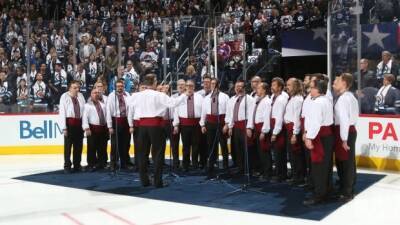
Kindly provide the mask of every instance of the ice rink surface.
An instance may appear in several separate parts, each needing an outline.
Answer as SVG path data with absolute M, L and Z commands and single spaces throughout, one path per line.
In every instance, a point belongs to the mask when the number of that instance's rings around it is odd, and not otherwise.
M 120 225 L 202 224 L 244 225 L 267 224 L 319 224 L 346 225 L 387 224 L 400 225 L 400 173 L 385 173 L 359 169 L 357 188 L 357 194 L 354 200 L 346 204 L 339 204 L 334 202 L 312 207 L 301 206 L 305 191 L 292 188 L 285 184 L 257 184 L 254 189 L 265 194 L 249 192 L 225 196 L 241 184 L 233 182 L 206 181 L 200 176 L 190 176 L 171 180 L 169 187 L 163 189 L 141 188 L 136 174 L 121 173 L 118 177 L 112 177 L 107 172 L 97 173 L 64 174 L 60 171 L 63 163 L 63 155 L 19 155 L 17 156 L 0 156 L 0 224 L 12 225 L 16 224 L 59 225 L 100 225 L 105 224 Z

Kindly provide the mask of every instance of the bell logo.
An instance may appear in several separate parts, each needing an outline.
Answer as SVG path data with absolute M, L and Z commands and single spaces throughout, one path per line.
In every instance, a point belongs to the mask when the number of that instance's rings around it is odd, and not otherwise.
M 383 126 L 382 123 L 376 122 L 369 122 L 369 139 L 374 139 L 375 135 L 382 135 L 382 140 L 393 139 L 391 140 L 398 141 L 398 137 L 395 129 L 393 123 L 389 122 L 386 126 Z
M 33 127 L 30 121 L 20 121 L 19 131 L 20 135 L 20 139 L 27 139 L 31 138 L 40 139 L 49 139 L 56 138 L 57 134 L 62 135 L 62 131 L 57 123 L 53 123 L 53 121 L 51 120 L 44 120 L 42 126 Z

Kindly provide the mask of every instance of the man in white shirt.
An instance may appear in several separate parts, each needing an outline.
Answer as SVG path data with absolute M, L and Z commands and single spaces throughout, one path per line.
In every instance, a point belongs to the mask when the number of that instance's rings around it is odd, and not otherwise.
M 199 156 L 200 157 L 199 166 L 200 168 L 204 168 L 206 165 L 208 159 L 207 144 L 207 135 L 204 133 L 200 133 L 200 137 Z M 203 79 L 202 83 L 203 89 L 199 91 L 196 92 L 196 93 L 201 95 L 203 98 L 210 94 L 212 92 L 211 83 L 211 77 L 207 76 L 204 76 Z
M 199 169 L 199 146 L 200 142 L 201 134 L 199 123 L 201 115 L 202 108 L 203 98 L 200 94 L 194 93 L 195 83 L 191 79 L 186 82 L 186 91 L 188 95 L 187 101 L 176 108 L 174 114 L 173 127 L 174 125 L 174 134 L 179 130 L 181 131 L 183 148 L 183 159 L 182 163 L 183 169 L 186 173 L 189 169 L 190 161 L 194 169 Z
M 313 185 L 313 196 L 302 203 L 305 205 L 313 205 L 321 203 L 327 200 L 332 181 L 331 173 L 332 167 L 332 160 L 334 140 L 332 128 L 333 120 L 333 106 L 331 100 L 323 94 L 327 91 L 327 80 L 314 80 L 313 79 L 310 92 L 312 99 L 310 106 L 313 110 L 308 111 L 305 118 L 305 146 L 311 153 L 311 165 L 312 167 L 311 174 Z
M 284 118 L 285 128 L 287 133 L 287 137 L 286 141 L 287 145 L 287 150 L 290 156 L 290 160 L 292 171 L 292 175 L 291 184 L 296 185 L 303 184 L 305 175 L 305 156 L 301 141 L 301 124 L 300 120 L 303 101 L 302 82 L 295 78 L 290 78 L 286 84 L 287 90 L 290 97 L 286 106 L 285 111 Z
M 180 165 L 179 153 L 180 137 L 180 132 L 178 129 L 178 132 L 172 132 L 171 140 L 170 145 L 172 151 L 173 163 L 173 167 L 174 169 L 178 169 Z M 186 89 L 186 84 L 185 80 L 181 79 L 180 78 L 177 82 L 177 87 L 178 93 L 176 93 L 171 96 L 172 98 L 176 98 L 185 93 Z M 171 113 L 174 113 L 174 109 L 173 112 Z
M 69 85 L 69 91 L 63 94 L 60 99 L 59 111 L 60 121 L 60 127 L 63 131 L 64 137 L 64 173 L 70 173 L 72 164 L 73 164 L 73 171 L 77 172 L 81 171 L 81 160 L 83 141 L 82 119 L 82 115 L 84 110 L 85 100 L 83 96 L 79 91 L 79 81 L 71 81 Z M 71 164 L 71 148 L 73 148 L 73 161 Z
M 107 144 L 109 137 L 106 121 L 106 104 L 100 100 L 100 92 L 96 89 L 91 90 L 91 97 L 85 105 L 82 121 L 82 127 L 86 134 L 87 140 L 87 156 L 88 170 L 91 171 L 103 169 L 106 167 L 107 161 Z
M 150 181 L 148 175 L 148 163 L 150 150 L 151 148 L 151 153 L 154 164 L 154 179 L 153 183 L 156 188 L 161 188 L 165 185 L 162 180 L 162 174 L 165 149 L 162 148 L 165 137 L 163 129 L 163 116 L 167 108 L 177 106 L 184 103 L 187 99 L 187 95 L 183 94 L 176 98 L 172 98 L 161 92 L 155 91 L 157 84 L 156 75 L 152 74 L 149 74 L 144 77 L 143 85 L 147 86 L 146 90 L 137 93 L 132 103 L 135 110 L 135 115 L 140 118 L 139 125 L 140 127 L 138 136 L 139 144 L 139 150 L 138 154 L 139 160 L 139 172 L 142 186 L 150 186 Z
M 261 173 L 262 175 L 261 180 L 265 181 L 269 180 L 272 175 L 272 156 L 271 152 L 270 131 L 271 100 L 267 94 L 269 87 L 267 83 L 259 83 L 256 91 L 257 97 L 256 95 L 254 107 L 251 110 L 252 114 L 247 123 L 247 138 L 253 138 L 255 143 L 258 156 L 260 163 Z
M 229 120 L 230 120 L 228 125 L 229 129 L 229 136 L 231 136 L 231 142 L 233 142 L 234 154 L 236 154 L 236 158 L 238 169 L 239 169 L 238 174 L 242 174 L 248 171 L 244 171 L 246 164 L 250 169 L 250 164 L 249 160 L 246 160 L 245 151 L 249 148 L 247 147 L 248 141 L 246 131 L 246 127 L 247 121 L 252 115 L 251 110 L 254 106 L 255 102 L 253 98 L 249 95 L 245 94 L 245 90 L 244 88 L 245 84 L 243 80 L 238 80 L 235 84 L 235 91 L 236 95 L 230 99 L 230 105 L 228 109 L 232 112 L 229 112 Z
M 284 85 L 283 79 L 279 77 L 272 78 L 271 86 L 271 90 L 272 94 L 270 100 L 271 98 L 271 120 L 270 124 L 272 132 L 271 139 L 272 146 L 275 156 L 275 174 L 274 181 L 281 182 L 286 180 L 287 176 L 287 154 L 285 146 L 285 140 L 286 132 L 285 128 L 283 124 L 284 120 L 284 114 L 287 102 L 288 102 L 288 94 L 283 91 Z
M 131 169 L 133 165 L 130 160 L 129 150 L 130 146 L 130 141 L 129 126 L 127 118 L 128 114 L 128 99 L 129 93 L 124 91 L 124 80 L 116 80 L 116 90 L 109 94 L 107 101 L 107 110 L 106 114 L 107 120 L 107 124 L 111 138 L 111 170 L 115 171 L 118 160 L 119 160 L 121 170 L 122 169 Z
M 224 93 L 219 91 L 219 83 L 216 78 L 212 78 L 211 83 L 212 93 L 206 96 L 203 101 L 202 112 L 201 114 L 200 125 L 202 129 L 202 133 L 206 135 L 207 139 L 207 144 L 206 151 L 208 160 L 207 167 L 207 172 L 210 177 L 214 175 L 214 165 L 218 157 L 219 144 L 221 145 L 221 149 L 223 156 L 223 168 L 228 170 L 228 153 L 227 140 L 226 136 L 222 133 L 222 129 L 225 124 L 225 120 L 226 108 L 229 97 Z
M 337 77 L 333 86 L 334 90 L 338 97 L 334 105 L 334 117 L 335 127 L 334 131 L 335 135 L 335 161 L 340 181 L 340 193 L 339 200 L 346 202 L 351 200 L 353 197 L 356 174 L 355 147 L 357 132 L 355 127 L 359 114 L 359 107 L 358 102 L 354 95 L 349 90 L 353 82 L 353 78 L 351 74 L 345 73 Z

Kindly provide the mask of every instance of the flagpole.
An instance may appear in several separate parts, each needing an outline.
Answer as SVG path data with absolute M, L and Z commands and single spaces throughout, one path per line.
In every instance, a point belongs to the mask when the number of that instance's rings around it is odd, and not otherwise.
M 332 60 L 332 54 L 331 49 L 332 51 L 331 34 L 331 7 L 332 5 L 330 1 L 328 3 L 327 22 L 327 73 L 330 83 L 332 80 L 332 67 L 331 62 L 332 64 L 331 58 Z M 329 90 L 331 89 L 331 85 L 328 85 Z
M 362 9 L 359 3 L 359 0 L 356 0 L 355 12 L 356 16 L 356 22 L 357 40 L 357 69 L 358 73 L 357 80 L 357 90 L 360 91 L 361 89 L 361 73 L 360 69 L 361 51 L 362 43 L 360 17 L 361 11 Z M 359 111 L 361 111 L 361 104 L 359 104 Z M 359 99 L 358 99 L 360 103 L 360 99 L 358 96 Z

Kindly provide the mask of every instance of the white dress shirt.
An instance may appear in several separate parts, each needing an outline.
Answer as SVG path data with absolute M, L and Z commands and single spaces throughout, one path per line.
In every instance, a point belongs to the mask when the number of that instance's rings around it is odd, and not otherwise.
M 112 117 L 120 117 L 120 113 L 118 97 L 116 97 L 115 92 L 114 90 L 112 93 L 110 93 L 107 99 L 106 108 L 106 116 L 107 124 L 108 128 L 112 128 Z M 128 116 L 129 112 L 128 103 L 129 93 L 125 91 L 123 96 L 125 101 L 126 112 L 126 116 Z
M 200 123 L 200 126 L 204 126 L 206 121 L 206 116 L 210 114 L 211 114 L 212 95 L 210 94 L 204 98 L 202 108 Z M 226 94 L 222 92 L 219 92 L 218 95 L 218 114 L 221 115 L 227 114 L 226 113 L 227 105 L 229 100 L 229 96 Z
M 209 91 L 208 93 L 204 90 L 206 89 L 203 89 L 196 92 L 196 93 L 201 95 L 203 98 L 212 93 L 212 91 Z
M 91 101 L 93 100 L 88 100 L 88 101 L 85 105 L 82 118 L 82 126 L 83 130 L 89 129 L 89 124 L 96 125 L 107 125 L 105 124 L 100 124 L 100 120 L 95 104 Z M 100 101 L 99 102 L 104 115 L 104 120 L 106 120 L 106 104 Z
M 179 118 L 188 118 L 187 105 L 187 99 L 186 97 L 186 101 L 175 108 L 174 112 L 173 125 L 174 126 L 178 126 L 179 124 Z M 200 118 L 201 116 L 202 110 L 203 98 L 200 94 L 196 93 L 195 92 L 192 96 L 194 99 L 194 118 Z
M 70 92 L 66 92 L 60 97 L 59 112 L 60 120 L 60 124 L 59 124 L 61 129 L 66 129 L 66 118 L 75 118 L 74 105 L 72 99 L 72 98 L 69 93 Z M 82 118 L 84 110 L 85 102 L 84 96 L 80 93 L 79 92 L 77 98 L 79 103 L 80 109 L 80 118 Z
M 134 99 L 132 103 L 135 110 L 135 118 L 145 118 L 164 117 L 165 111 L 168 107 L 175 107 L 179 105 L 184 103 L 187 98 L 187 95 L 183 94 L 176 98 L 170 97 L 164 93 L 149 89 L 136 93 Z
M 301 127 L 300 116 L 302 109 L 303 102 L 303 98 L 301 95 L 297 95 L 290 98 L 286 106 L 284 117 L 285 124 L 286 123 L 292 123 L 294 124 L 293 133 L 294 135 L 298 135 L 300 133 Z
M 238 117 L 238 121 L 246 120 L 253 116 L 251 110 L 254 106 L 255 102 L 254 98 L 249 95 L 245 95 L 242 99 L 239 106 Z M 235 96 L 230 99 L 229 113 L 229 128 L 233 128 L 235 123 L 234 118 L 234 108 L 239 96 Z
M 320 96 L 311 101 L 310 106 L 313 109 L 308 111 L 305 118 L 305 122 L 306 138 L 309 139 L 316 139 L 314 138 L 318 135 L 321 126 L 331 126 L 333 123 L 333 106 L 331 102 L 328 97 L 324 96 Z
M 247 126 L 248 129 L 254 129 L 255 125 L 259 123 L 263 123 L 262 132 L 263 133 L 269 133 L 270 129 L 270 125 L 271 105 L 271 100 L 269 96 L 265 96 L 258 104 L 257 110 L 254 117 L 254 111 L 256 107 L 256 104 L 253 105 L 253 107 L 251 110 L 251 116 L 248 121 Z M 257 95 L 255 102 L 256 103 L 259 97 Z
M 271 118 L 275 119 L 275 122 L 273 131 L 272 135 L 277 135 L 281 132 L 283 124 L 283 120 L 285 111 L 286 105 L 288 101 L 288 94 L 285 92 L 283 92 L 278 96 L 276 98 L 274 102 L 273 99 L 275 95 L 273 94 L 271 95 L 271 99 L 270 97 L 272 103 Z
M 308 110 L 312 109 L 310 107 L 311 101 L 312 103 L 311 96 L 309 93 L 304 100 L 302 106 L 301 114 L 301 118 L 305 118 L 308 111 Z
M 358 102 L 354 95 L 351 92 L 347 91 L 338 97 L 338 98 L 335 104 L 334 109 L 334 116 L 335 125 L 339 125 L 340 127 L 340 136 L 342 141 L 347 141 L 349 131 L 349 127 L 352 125 L 356 125 L 357 120 L 359 115 L 359 109 Z
M 131 96 L 128 97 L 128 117 L 128 123 L 130 128 L 134 127 L 133 121 L 141 118 L 137 118 L 137 114 L 135 114 L 134 105 L 134 100 L 138 92 L 133 92 Z

